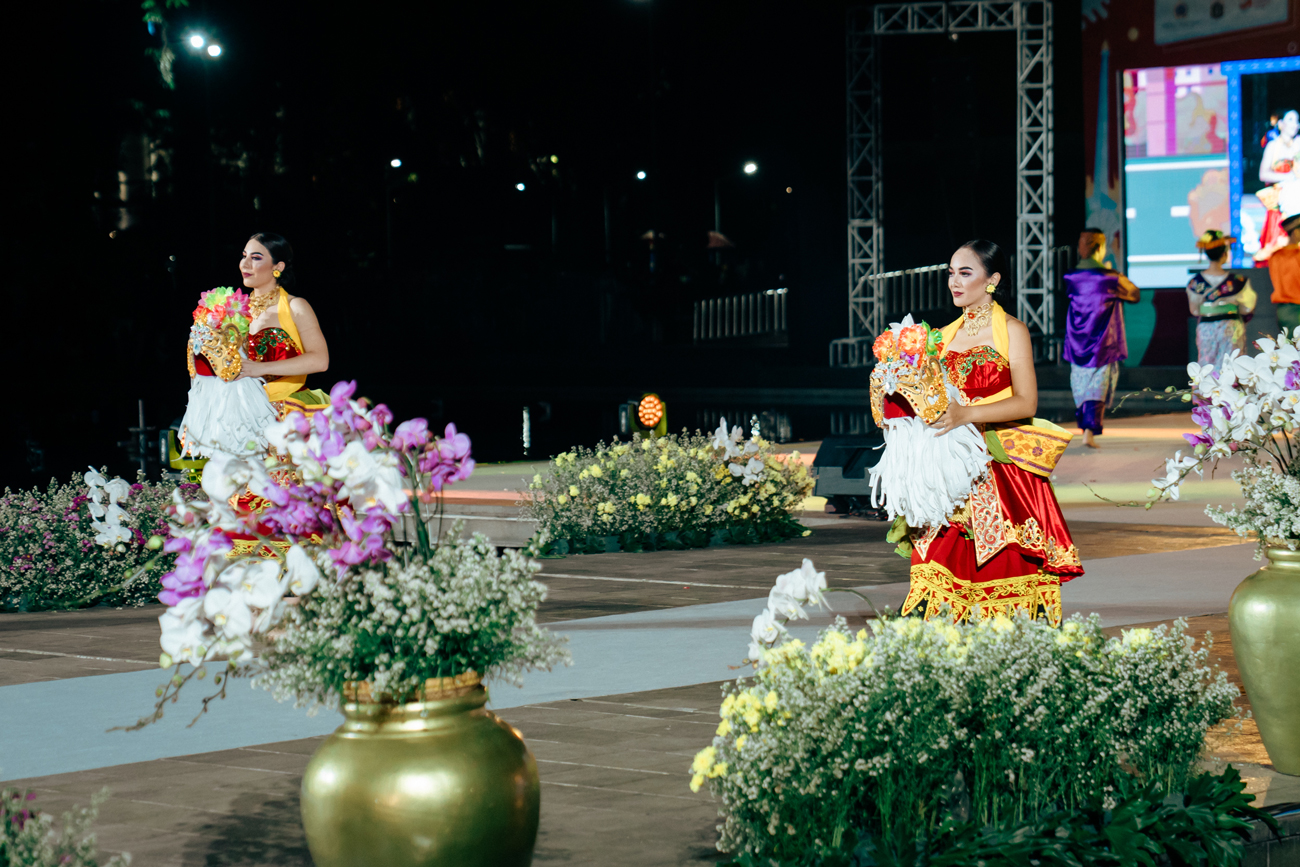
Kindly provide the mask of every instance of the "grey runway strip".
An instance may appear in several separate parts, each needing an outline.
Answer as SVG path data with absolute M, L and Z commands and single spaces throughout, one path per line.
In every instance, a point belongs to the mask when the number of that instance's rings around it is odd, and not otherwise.
M 232 692 L 192 728 L 186 727 L 211 684 L 192 681 L 182 702 L 169 708 L 163 722 L 141 732 L 105 732 L 111 726 L 131 723 L 151 707 L 154 689 L 165 680 L 160 671 L 142 671 L 0 687 L 0 779 L 17 779 L 261 744 L 328 733 L 338 726 L 341 716 L 330 711 L 311 717 L 240 680 L 231 683 Z M 586 698 L 732 679 L 749 671 L 737 667 L 745 655 L 751 621 L 765 605 L 764 597 L 563 622 L 550 627 L 569 637 L 574 666 L 526 676 L 523 689 L 500 683 L 492 687 L 492 707 L 497 710 L 570 698 Z M 1233 588 L 1261 564 L 1253 561 L 1253 544 L 1168 553 L 1140 555 L 1085 562 L 1086 575 L 1062 588 L 1066 612 L 1098 611 L 1105 625 L 1119 625 L 1226 611 Z M 790 631 L 807 642 L 837 614 L 865 614 L 866 605 L 847 593 L 832 593 L 829 598 L 836 611 L 816 614 Z M 863 588 L 877 607 L 900 605 L 907 593 L 906 583 Z

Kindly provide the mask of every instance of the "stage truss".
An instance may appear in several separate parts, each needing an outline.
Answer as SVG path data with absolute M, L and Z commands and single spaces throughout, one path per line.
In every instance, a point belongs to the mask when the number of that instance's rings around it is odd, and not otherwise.
M 883 204 L 882 197 L 880 36 L 899 34 L 968 34 L 1015 31 L 1017 38 L 1017 223 L 1014 267 L 1019 299 L 1017 314 L 1030 328 L 1038 358 L 1046 358 L 1055 353 L 1053 299 L 1053 209 L 1052 0 L 975 0 L 971 2 L 927 2 L 885 3 L 849 11 L 847 34 L 847 124 L 849 337 L 831 342 L 831 366 L 858 366 L 870 363 L 870 341 L 884 328 L 883 285 L 875 278 L 883 272 Z

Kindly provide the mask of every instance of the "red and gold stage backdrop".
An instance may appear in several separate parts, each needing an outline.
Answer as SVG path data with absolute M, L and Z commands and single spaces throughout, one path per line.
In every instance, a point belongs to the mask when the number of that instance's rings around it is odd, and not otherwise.
M 1186 268 L 1196 257 L 1194 238 L 1207 227 L 1227 228 L 1227 157 L 1224 142 L 1228 127 L 1222 75 L 1217 66 L 1223 61 L 1286 57 L 1300 54 L 1300 28 L 1297 24 L 1299 0 L 1082 0 L 1086 224 L 1106 231 L 1116 267 L 1130 272 L 1140 287 L 1178 286 L 1186 282 Z M 1187 185 L 1186 201 L 1168 205 L 1161 183 Z M 1124 180 L 1126 157 L 1130 181 L 1126 203 Z

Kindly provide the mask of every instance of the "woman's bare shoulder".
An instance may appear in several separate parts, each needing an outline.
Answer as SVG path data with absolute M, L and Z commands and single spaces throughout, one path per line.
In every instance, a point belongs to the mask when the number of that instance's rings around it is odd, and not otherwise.
M 1020 320 L 1008 314 L 1006 321 L 1009 334 L 1014 333 L 1021 334 L 1027 337 L 1029 333 L 1027 326 Z

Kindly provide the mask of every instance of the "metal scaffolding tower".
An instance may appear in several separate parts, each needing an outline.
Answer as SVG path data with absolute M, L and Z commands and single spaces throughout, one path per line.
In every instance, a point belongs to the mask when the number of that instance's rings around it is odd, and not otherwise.
M 883 285 L 876 279 L 883 271 L 883 224 L 881 132 L 881 75 L 878 46 L 880 36 L 898 34 L 964 34 L 1015 31 L 1017 38 L 1017 232 L 1014 265 L 1019 301 L 1016 313 L 1029 327 L 1038 357 L 1046 357 L 1055 351 L 1053 307 L 1053 201 L 1052 0 L 974 0 L 970 2 L 925 2 L 885 3 L 849 11 L 847 33 L 847 125 L 849 337 L 831 342 L 832 366 L 857 366 L 870 363 L 870 343 L 884 327 Z

